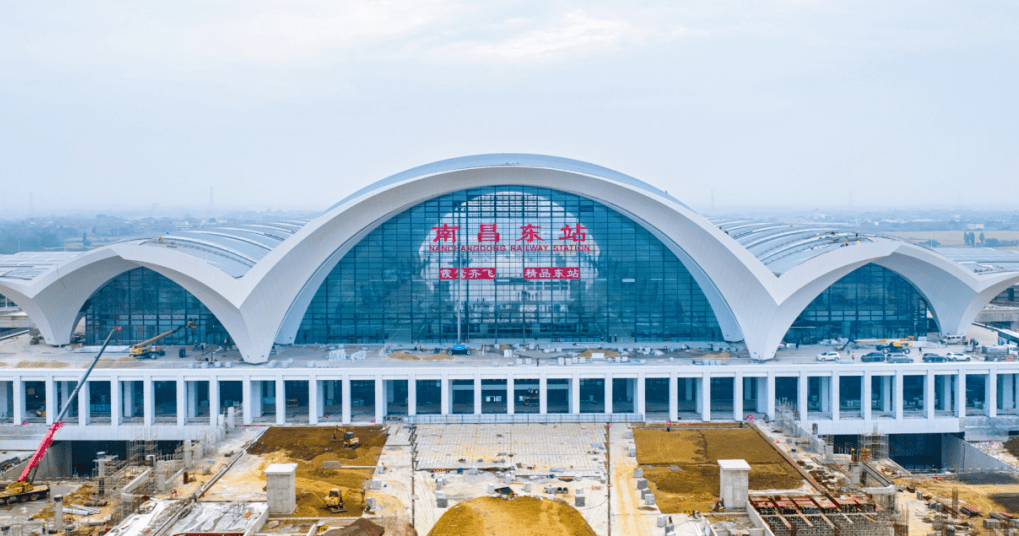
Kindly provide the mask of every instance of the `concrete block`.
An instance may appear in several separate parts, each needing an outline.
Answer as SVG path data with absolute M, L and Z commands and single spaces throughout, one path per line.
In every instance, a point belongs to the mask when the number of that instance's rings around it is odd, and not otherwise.
M 444 492 L 436 492 L 436 506 L 439 508 L 448 508 L 448 500 Z
M 267 504 L 270 515 L 289 515 L 293 513 L 296 507 L 296 469 L 299 464 L 293 463 L 286 464 L 273 464 L 265 469 L 266 481 Z
M 495 484 L 491 483 L 489 483 L 487 487 L 487 492 L 488 494 L 492 494 L 495 493 Z
M 579 495 L 575 497 L 575 505 L 578 507 L 584 507 L 586 504 L 586 499 L 583 495 Z
M 371 482 L 371 489 L 374 490 L 381 490 L 383 486 L 382 485 L 382 481 L 378 479 L 372 479 Z
M 647 480 L 643 478 L 639 478 L 638 480 L 637 478 L 637 489 L 639 490 L 643 490 L 648 489 L 648 485 Z
M 719 495 L 727 509 L 746 509 L 748 501 L 748 476 L 751 468 L 745 460 L 718 460 L 720 471 L 720 490 Z
M 627 439 L 633 439 L 634 437 L 632 430 L 627 430 L 625 433 L 624 438 Z
M 643 468 L 637 467 L 634 471 L 634 477 L 637 478 L 642 478 L 643 476 Z
M 664 515 L 659 515 L 657 518 L 657 527 L 662 528 L 660 527 L 665 527 L 665 526 L 667 522 L 667 516 L 663 514 Z
M 636 457 L 636 451 L 635 447 L 633 448 L 629 448 L 628 451 L 628 456 L 631 457 Z
M 471 468 L 468 470 L 468 474 L 471 475 L 477 475 L 478 473 L 478 472 L 477 468 Z
M 513 476 L 509 474 L 507 474 L 504 479 L 504 483 L 507 485 L 511 484 L 513 480 Z
M 529 482 L 525 482 L 523 486 L 524 493 L 525 492 L 531 492 L 532 488 L 532 484 Z
M 654 506 L 655 504 L 655 498 L 654 494 L 650 493 L 649 493 L 644 496 L 645 501 L 648 506 Z
M 376 506 L 376 498 L 372 497 L 368 497 L 367 499 L 366 497 L 366 505 L 369 510 L 374 510 Z

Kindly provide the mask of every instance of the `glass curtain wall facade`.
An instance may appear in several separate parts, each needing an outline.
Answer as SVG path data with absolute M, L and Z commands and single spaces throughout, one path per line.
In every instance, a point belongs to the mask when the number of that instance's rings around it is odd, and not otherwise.
M 868 264 L 848 274 L 821 293 L 800 315 L 785 336 L 787 342 L 811 343 L 828 338 L 846 337 L 852 339 L 877 338 L 897 338 L 909 336 L 926 336 L 928 331 L 928 305 L 925 299 L 914 286 L 897 273 L 877 265 Z
M 198 343 L 221 344 L 230 339 L 227 332 L 211 312 L 196 298 L 183 288 L 166 277 L 146 268 L 136 268 L 120 275 L 109 281 L 88 300 L 82 310 L 85 319 L 86 345 L 100 345 L 114 327 L 121 326 L 121 332 L 114 334 L 115 344 L 135 344 L 184 325 L 190 318 L 196 325 L 197 329 L 183 329 L 157 343 L 161 345 L 182 345 Z
M 612 341 L 723 340 L 711 306 L 689 272 L 669 249 L 634 221 L 594 201 L 548 189 L 524 187 L 488 187 L 461 191 L 426 201 L 395 216 L 367 235 L 332 269 L 314 297 L 302 321 L 295 343 L 326 343 L 437 342 L 547 339 L 563 341 Z

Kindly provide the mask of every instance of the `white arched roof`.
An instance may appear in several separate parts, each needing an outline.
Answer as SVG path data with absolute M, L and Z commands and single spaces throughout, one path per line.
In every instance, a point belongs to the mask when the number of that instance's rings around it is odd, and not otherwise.
M 412 206 L 444 194 L 481 186 L 533 186 L 558 190 L 594 200 L 617 211 L 646 228 L 675 253 L 698 282 L 712 306 L 727 341 L 745 341 L 752 358 L 770 358 L 795 318 L 825 288 L 857 268 L 873 262 L 899 273 L 925 295 L 945 333 L 962 333 L 984 304 L 1009 285 L 1019 281 L 1019 272 L 976 273 L 930 250 L 896 240 L 791 226 L 753 226 L 744 222 L 712 223 L 663 191 L 624 174 L 579 161 L 541 155 L 495 154 L 444 160 L 399 173 L 354 192 L 310 222 L 290 222 L 214 230 L 202 230 L 110 245 L 69 258 L 61 258 L 23 278 L 0 275 L 0 294 L 8 295 L 28 313 L 50 344 L 68 343 L 79 309 L 92 294 L 113 277 L 135 267 L 145 266 L 175 281 L 205 304 L 227 329 L 246 361 L 265 362 L 274 343 L 291 343 L 309 302 L 329 271 L 358 241 L 386 220 Z

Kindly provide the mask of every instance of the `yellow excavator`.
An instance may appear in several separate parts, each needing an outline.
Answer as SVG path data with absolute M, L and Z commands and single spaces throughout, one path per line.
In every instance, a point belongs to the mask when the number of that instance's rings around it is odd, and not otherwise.
M 188 320 L 186 324 L 169 331 L 165 332 L 143 342 L 131 346 L 128 354 L 137 359 L 152 358 L 165 355 L 165 349 L 161 346 L 154 346 L 153 344 L 176 333 L 182 329 L 196 329 L 197 327 L 193 321 Z
M 327 496 L 323 498 L 326 506 L 326 509 L 332 513 L 342 513 L 347 511 L 344 506 L 341 488 L 331 488 Z
M 343 448 L 348 449 L 357 449 L 360 445 L 358 436 L 357 438 L 353 431 L 347 431 L 344 435 L 342 444 Z

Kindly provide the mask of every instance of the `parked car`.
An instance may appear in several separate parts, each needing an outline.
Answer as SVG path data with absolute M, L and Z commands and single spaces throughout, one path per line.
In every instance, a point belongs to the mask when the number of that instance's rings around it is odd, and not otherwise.
M 839 362 L 841 357 L 839 353 L 834 351 L 830 351 L 828 352 L 824 352 L 816 356 L 816 360 L 819 362 L 832 361 Z
M 902 353 L 891 353 L 887 355 L 886 362 L 891 363 L 913 363 L 913 359 L 907 355 Z
M 944 355 L 948 361 L 956 362 L 965 361 L 972 361 L 973 357 L 967 354 L 955 352 L 949 352 Z
M 943 363 L 948 362 L 948 359 L 944 356 L 939 355 L 935 354 L 924 354 L 922 357 L 922 361 L 928 363 Z
M 886 360 L 886 354 L 879 352 L 871 352 L 861 356 L 861 362 L 882 362 Z
M 886 352 L 887 353 L 901 353 L 908 354 L 912 351 L 909 347 L 903 346 L 897 346 L 890 344 L 885 345 L 878 345 L 877 350 Z

